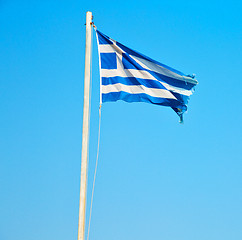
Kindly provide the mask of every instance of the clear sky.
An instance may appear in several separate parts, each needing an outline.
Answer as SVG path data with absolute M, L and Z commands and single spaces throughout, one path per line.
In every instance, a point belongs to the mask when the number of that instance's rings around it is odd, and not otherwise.
M 241 94 L 242 82 L 241 75 L 242 1 L 147 1 L 141 0 L 127 1 L 71 1 L 50 0 L 34 1 L 0 0 L 0 240 L 64 240 L 77 239 L 82 121 L 85 38 L 85 11 L 92 11 L 95 23 L 99 30 L 122 43 L 154 59 L 188 74 L 195 73 L 199 84 L 189 103 L 188 112 L 184 117 L 185 123 L 181 126 L 177 115 L 169 108 L 143 103 L 104 103 L 102 110 L 100 156 L 95 190 L 90 239 L 107 240 L 159 239 L 170 240 L 242 240 L 242 165 Z M 89 212 L 91 187 L 93 177 L 97 144 L 98 124 L 99 76 L 96 40 L 94 35 L 93 44 L 93 60 L 89 174 L 87 212 Z

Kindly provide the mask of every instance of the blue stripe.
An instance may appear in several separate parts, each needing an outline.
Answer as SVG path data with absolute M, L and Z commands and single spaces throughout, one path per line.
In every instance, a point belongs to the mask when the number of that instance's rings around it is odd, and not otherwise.
M 184 79 L 184 81 L 176 79 L 176 78 L 169 77 L 167 76 L 153 71 L 147 70 L 147 72 L 149 72 L 153 77 L 162 82 L 164 82 L 172 86 L 180 88 L 187 90 L 191 90 L 195 85 L 195 84 L 187 82 Z
M 109 39 L 109 37 L 97 30 L 96 31 L 98 35 L 99 44 L 113 44 Z
M 183 112 L 185 112 L 187 110 L 187 106 L 178 101 L 174 99 L 161 98 L 153 97 L 149 95 L 143 93 L 141 94 L 131 94 L 126 92 L 120 91 L 122 92 L 115 92 L 104 94 L 102 94 L 102 101 L 105 102 L 112 102 L 120 100 L 122 100 L 126 102 L 145 102 L 154 104 L 158 105 L 167 106 L 174 108 L 182 109 L 180 110 Z
M 151 62 L 159 65 L 167 69 L 169 69 L 169 70 L 182 76 L 186 76 L 185 74 L 177 70 L 166 65 L 159 62 L 148 57 L 143 54 L 133 50 L 129 48 L 118 42 L 116 42 L 117 46 L 118 46 L 124 51 L 129 54 L 137 57 L 142 58 Z
M 107 85 L 119 83 L 126 85 L 142 85 L 149 88 L 166 89 L 160 82 L 153 80 L 143 79 L 132 77 L 122 77 L 116 76 L 118 77 L 102 77 L 102 85 Z
M 125 70 L 126 69 L 131 69 L 144 70 L 146 69 L 139 65 L 133 58 L 132 58 L 126 53 L 122 53 L 122 62 Z
M 190 98 L 189 96 L 184 95 L 177 93 L 169 91 L 179 100 L 177 101 L 179 101 L 183 104 L 187 105 Z

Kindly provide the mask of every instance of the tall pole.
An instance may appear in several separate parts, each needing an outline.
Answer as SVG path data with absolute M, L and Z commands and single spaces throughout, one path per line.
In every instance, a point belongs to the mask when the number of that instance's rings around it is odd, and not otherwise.
M 85 226 L 85 218 L 87 183 L 87 164 L 88 154 L 89 132 L 89 116 L 90 94 L 90 88 L 91 66 L 91 54 L 92 32 L 92 13 L 87 11 L 86 16 L 86 35 L 85 58 L 85 67 L 84 90 L 84 95 L 83 118 L 82 142 L 81 167 L 81 173 L 80 192 L 79 211 L 78 234 L 78 240 L 84 240 Z

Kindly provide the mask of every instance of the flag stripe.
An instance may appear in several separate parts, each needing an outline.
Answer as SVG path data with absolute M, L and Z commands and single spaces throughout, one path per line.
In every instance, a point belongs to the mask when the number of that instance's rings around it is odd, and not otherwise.
M 151 62 L 157 64 L 166 68 L 180 75 L 185 75 L 185 74 L 170 67 L 166 65 L 152 59 L 144 55 L 125 46 L 118 42 L 117 41 L 117 46 L 118 46 L 124 51 L 130 55 L 142 58 Z
M 152 88 L 148 88 L 142 85 L 126 85 L 119 83 L 115 83 L 117 84 L 103 85 L 102 86 L 102 93 L 118 92 L 122 92 L 121 91 L 133 94 L 139 94 L 144 93 L 153 97 L 161 98 L 165 98 L 176 99 L 176 97 L 167 90 L 163 89 Z
M 107 85 L 112 84 L 121 83 L 125 85 L 143 85 L 146 87 L 151 88 L 166 89 L 159 81 L 155 80 L 146 79 L 133 77 L 123 77 L 118 76 L 114 77 L 102 77 L 102 85 Z
M 115 45 L 111 44 L 104 44 L 99 46 L 100 53 L 110 53 L 115 52 L 115 49 L 112 47 Z
M 126 102 L 145 102 L 155 104 L 157 105 L 168 106 L 181 109 L 181 110 L 186 111 L 187 109 L 186 105 L 181 105 L 179 101 L 175 99 L 163 98 L 152 97 L 152 96 L 143 93 L 139 94 L 131 94 L 126 92 L 120 91 L 122 92 L 114 92 L 108 93 L 106 94 L 102 93 L 102 98 L 103 102 L 112 102 L 120 100 L 122 100 Z
M 129 77 L 142 78 L 146 79 L 155 80 L 156 78 L 151 75 L 151 74 L 146 71 L 139 70 L 135 69 L 125 69 L 121 68 L 123 69 L 101 69 L 101 73 L 102 77 L 118 77 L 116 76 L 123 77 Z

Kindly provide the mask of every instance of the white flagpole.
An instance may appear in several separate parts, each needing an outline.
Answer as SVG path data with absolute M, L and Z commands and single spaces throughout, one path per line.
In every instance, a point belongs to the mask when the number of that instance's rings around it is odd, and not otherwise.
M 86 203 L 87 181 L 87 167 L 88 153 L 89 131 L 89 116 L 90 94 L 90 88 L 91 66 L 91 54 L 92 32 L 92 12 L 86 12 L 86 35 L 85 58 L 85 67 L 84 90 L 84 95 L 83 118 L 82 142 L 81 167 L 81 173 L 80 192 L 79 211 L 78 234 L 78 240 L 84 240 L 85 226 L 85 213 Z

